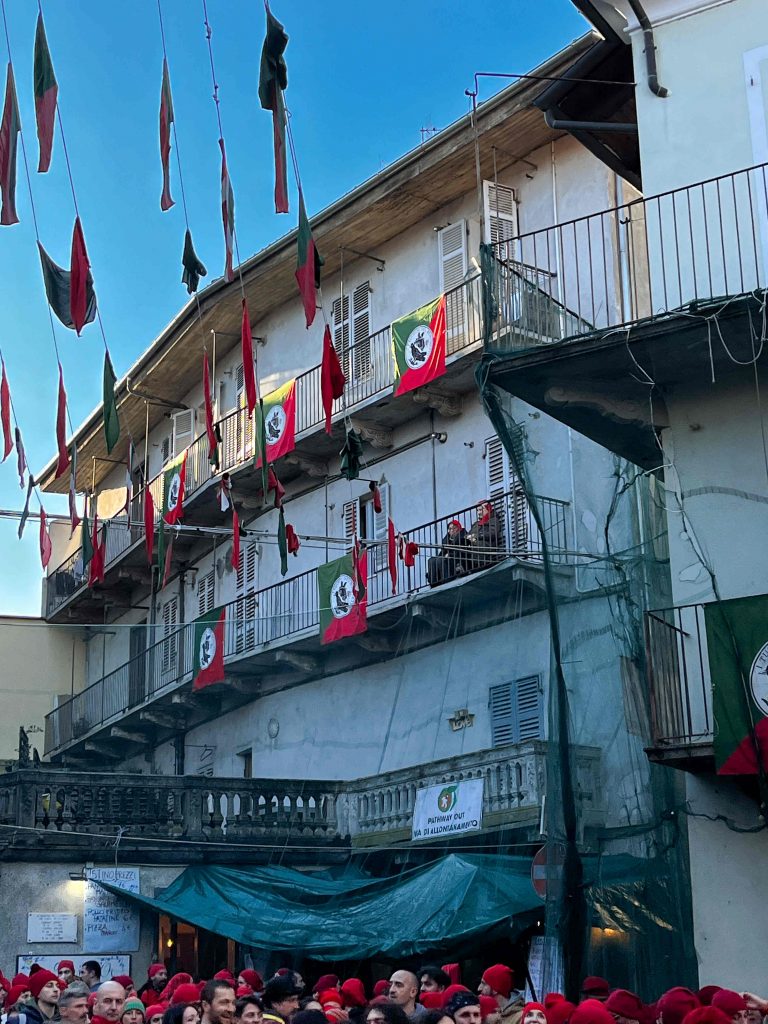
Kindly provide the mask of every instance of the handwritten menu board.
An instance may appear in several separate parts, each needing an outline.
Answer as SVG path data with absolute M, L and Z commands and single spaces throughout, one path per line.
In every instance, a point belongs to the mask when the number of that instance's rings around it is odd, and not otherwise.
M 139 893 L 139 868 L 94 868 L 88 870 L 85 884 L 83 926 L 83 947 L 98 953 L 139 950 L 139 911 L 126 900 L 102 888 L 97 882 L 103 881 L 131 892 Z
M 28 913 L 27 941 L 41 943 L 75 943 L 77 939 L 77 915 L 62 913 Z
M 90 953 L 74 954 L 70 951 L 65 950 L 52 955 L 28 954 L 18 955 L 16 959 L 16 971 L 28 974 L 31 966 L 35 963 L 56 974 L 57 965 L 61 959 L 70 959 L 74 961 L 77 973 L 84 962 L 90 960 L 96 960 L 100 963 L 102 970 L 102 981 L 111 979 L 115 975 L 130 975 L 131 959 L 130 955 L 114 955 L 100 956 Z

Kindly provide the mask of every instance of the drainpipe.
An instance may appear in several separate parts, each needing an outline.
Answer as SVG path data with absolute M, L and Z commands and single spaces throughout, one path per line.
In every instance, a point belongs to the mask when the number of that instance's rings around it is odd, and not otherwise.
M 656 49 L 653 28 L 640 0 L 628 0 L 629 5 L 638 21 L 643 33 L 646 60 L 647 82 L 649 88 L 658 98 L 666 98 L 669 94 L 668 89 L 659 83 L 656 59 Z

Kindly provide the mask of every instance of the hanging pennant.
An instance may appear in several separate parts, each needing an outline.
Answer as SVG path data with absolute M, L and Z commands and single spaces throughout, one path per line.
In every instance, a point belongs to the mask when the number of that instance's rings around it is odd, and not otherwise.
M 2 422 L 3 442 L 3 453 L 2 462 L 4 462 L 13 449 L 13 437 L 11 427 L 11 405 L 10 392 L 6 374 L 4 360 L 0 359 L 0 363 L 2 367 L 2 376 L 0 380 L 0 421 Z
M 127 447 L 126 466 L 126 475 L 125 479 L 126 489 L 126 499 L 124 508 L 126 512 L 127 528 L 130 533 L 131 528 L 133 488 L 133 470 L 135 458 L 135 447 L 131 436 L 129 438 Z
M 115 390 L 116 378 L 108 350 L 105 350 L 103 373 L 103 417 L 106 447 L 108 456 L 119 441 L 120 434 L 120 427 L 116 403 Z
M 162 211 L 168 211 L 175 203 L 170 194 L 170 175 L 171 125 L 174 121 L 173 105 L 167 61 L 164 57 L 163 66 L 159 120 L 160 149 L 162 168 L 162 191 L 160 205 Z
M 31 496 L 35 485 L 34 478 L 30 472 L 28 479 L 27 492 L 25 502 L 18 529 L 18 538 L 21 539 L 23 535 L 24 530 L 29 514 L 29 508 Z
M 257 387 L 254 364 L 253 344 L 251 328 L 246 299 L 242 298 L 241 349 L 243 366 L 244 386 L 247 404 L 248 416 L 252 417 L 257 401 Z
M 13 69 L 10 61 L 7 66 L 7 74 L 4 106 L 0 126 L 0 191 L 2 195 L 2 203 L 0 209 L 0 224 L 5 226 L 14 224 L 19 222 L 15 204 L 18 135 L 21 127 Z
M 24 446 L 20 429 L 17 425 L 15 428 L 15 442 L 17 457 L 17 470 L 19 477 L 19 485 L 22 490 L 24 487 L 24 475 L 27 468 L 27 464 Z
M 33 73 L 36 122 L 39 151 L 38 173 L 46 173 L 50 165 L 54 133 L 54 125 L 57 102 L 58 87 L 52 63 L 43 21 L 42 12 L 39 12 L 37 21 L 34 45 L 34 64 Z
M 221 169 L 221 205 L 225 244 L 225 278 L 228 283 L 234 280 L 233 259 L 235 224 L 235 204 L 233 191 L 228 171 L 224 140 L 220 137 L 219 142 L 222 156 Z
M 51 309 L 65 327 L 75 331 L 76 326 L 71 314 L 72 302 L 72 272 L 64 269 L 54 262 L 39 241 L 38 246 L 46 294 Z M 86 274 L 85 289 L 85 299 L 86 305 L 83 323 L 89 323 L 96 319 L 97 312 L 97 303 L 92 276 L 89 270 Z
M 291 524 L 286 524 L 286 540 L 288 553 L 297 557 L 300 546 L 299 538 Z
M 85 324 L 89 322 L 88 317 L 90 302 L 89 288 L 92 293 L 93 285 L 81 222 L 79 216 L 75 220 L 72 239 L 70 273 L 70 316 L 77 334 L 79 336 Z
M 39 538 L 40 554 L 43 569 L 46 569 L 49 563 L 52 551 L 52 546 L 46 523 L 46 512 L 41 504 L 40 509 Z
M 208 455 L 209 461 L 213 466 L 218 466 L 218 446 L 214 423 L 211 394 L 209 364 L 207 350 L 204 349 L 203 358 L 203 384 L 205 415 L 206 430 L 208 441 Z
M 372 502 L 375 513 L 380 514 L 382 511 L 382 501 L 380 487 L 374 480 L 369 483 L 369 489 L 372 495 Z
M 67 398 L 63 378 L 63 371 L 60 362 L 58 365 L 59 375 L 56 427 L 56 435 L 58 451 L 58 460 L 54 478 L 57 479 L 66 472 L 69 467 L 70 463 L 66 440 L 66 406 Z
M 284 514 L 284 510 L 281 505 L 279 510 L 278 529 L 277 536 L 280 559 L 280 572 L 283 577 L 288 573 L 288 552 L 286 534 L 286 527 Z
M 343 396 L 346 380 L 336 350 L 332 343 L 330 327 L 326 325 L 324 330 L 323 341 L 323 352 L 321 370 L 321 392 L 323 408 L 325 413 L 325 430 L 327 434 L 331 434 L 331 420 L 334 401 Z
M 97 583 L 103 583 L 105 572 L 105 555 L 106 539 L 99 540 L 98 513 L 96 510 L 94 516 L 93 529 L 91 541 L 92 553 L 89 572 L 88 585 L 91 589 Z
M 88 500 L 88 496 L 86 493 L 84 505 L 84 515 L 81 527 L 82 570 L 84 575 L 89 566 L 94 554 L 90 526 Z
M 317 250 L 306 213 L 302 191 L 299 188 L 299 213 L 297 243 L 297 268 L 295 272 L 295 276 L 304 305 L 306 328 L 310 327 L 315 318 L 317 308 L 316 291 L 320 286 L 320 271 L 324 261 Z
M 68 496 L 69 512 L 71 529 L 70 536 L 71 538 L 75 530 L 81 521 L 77 513 L 76 496 L 77 454 L 77 449 L 76 442 L 73 440 L 70 467 L 70 479 Z
M 392 588 L 392 595 L 395 595 L 397 591 L 397 567 L 396 560 L 397 556 L 396 533 L 393 521 L 390 517 L 388 520 L 388 536 L 387 540 L 388 566 Z
M 272 111 L 275 172 L 275 183 L 274 196 L 276 213 L 287 213 L 289 209 L 287 185 L 286 134 L 286 114 L 283 92 L 287 86 L 287 68 L 283 55 L 289 39 L 283 27 L 271 13 L 267 5 L 267 28 L 261 55 L 258 95 L 262 108 Z
M 155 512 L 153 498 L 149 486 L 145 486 L 144 493 L 144 520 L 145 542 L 148 564 L 152 565 L 154 542 L 154 526 Z

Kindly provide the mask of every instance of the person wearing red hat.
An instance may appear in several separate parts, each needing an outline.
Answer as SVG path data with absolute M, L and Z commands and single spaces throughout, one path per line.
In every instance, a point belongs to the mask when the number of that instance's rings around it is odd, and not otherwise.
M 416 1024 L 427 1012 L 426 1008 L 417 1002 L 419 991 L 419 980 L 417 975 L 409 970 L 401 969 L 394 972 L 390 978 L 389 998 L 404 1011 L 412 1024 Z
M 129 975 L 113 975 L 111 980 L 115 981 L 122 985 L 125 990 L 126 998 L 130 997 L 135 991 L 135 986 L 133 981 Z
M 459 963 L 450 963 L 442 965 L 441 970 L 449 977 L 449 984 L 461 984 L 461 969 Z
M 162 1024 L 163 1016 L 166 1010 L 166 1005 L 159 1003 L 147 1006 L 145 1013 L 145 1024 Z
M 65 959 L 60 961 L 59 961 L 56 967 L 56 972 L 59 979 L 63 981 L 68 985 L 75 977 L 75 970 L 74 961 Z
M 721 987 L 716 985 L 707 985 L 698 990 L 697 996 L 702 1006 L 707 1006 L 711 1005 L 713 996 L 719 991 Z
M 569 1024 L 573 1012 L 576 1008 L 575 1004 L 567 1000 L 563 999 L 555 1003 L 547 1012 L 548 1024 Z
M 442 1010 L 443 1002 L 443 992 L 421 992 L 419 996 L 420 1003 L 429 1011 L 438 1010 Z
M 28 986 L 34 1001 L 25 1008 L 25 1013 L 30 1024 L 43 1024 L 58 1016 L 57 1012 L 61 991 L 56 975 L 45 969 L 41 969 L 30 975 Z
M 502 964 L 496 964 L 486 969 L 483 974 L 477 991 L 481 995 L 493 996 L 496 1000 L 502 1024 L 521 1024 L 524 1001 L 522 994 L 514 988 L 514 971 L 509 967 Z
M 524 1005 L 522 1013 L 522 1024 L 547 1024 L 547 1019 L 546 1008 L 542 1003 L 536 1002 L 529 1002 Z
M 732 990 L 725 989 L 721 989 L 713 995 L 711 1005 L 718 1009 L 729 1017 L 734 1024 L 747 1024 L 748 1020 L 748 1006 L 746 1001 L 742 995 Z
M 433 965 L 426 965 L 419 968 L 417 975 L 419 979 L 421 993 L 430 992 L 443 992 L 451 984 L 451 980 L 449 976 L 443 969 Z
M 696 995 L 689 989 L 682 987 L 674 987 L 662 995 L 657 1003 L 658 1016 L 662 1024 L 682 1024 L 683 1019 L 690 1011 L 699 1008 L 700 1004 Z
M 341 988 L 342 1004 L 344 1008 L 349 1009 L 355 1007 L 361 1008 L 365 1007 L 368 1001 L 362 981 L 357 978 L 349 978 L 342 983 Z
M 374 984 L 373 994 L 374 998 L 387 995 L 389 990 L 390 984 L 388 979 L 381 979 Z
M 348 1015 L 342 1006 L 342 996 L 341 991 L 335 988 L 330 988 L 319 993 L 318 1000 L 322 1007 L 323 1012 L 327 1021 L 331 1024 L 340 1024 L 340 1022 L 348 1020 Z
M 635 994 L 627 990 L 615 989 L 608 997 L 604 1004 L 607 1010 L 613 1014 L 618 1024 L 641 1024 L 645 1017 L 645 1007 L 641 999 Z
M 165 964 L 161 963 L 153 963 L 149 965 L 147 972 L 148 979 L 138 991 L 137 995 L 142 999 L 143 1003 L 147 1006 L 158 1002 L 159 995 L 163 992 L 168 981 L 168 973 Z
M 256 970 L 249 968 L 245 968 L 239 972 L 237 980 L 238 985 L 248 985 L 254 993 L 259 993 L 263 991 L 264 987 L 264 983 L 262 977 Z
M 565 997 L 559 992 L 551 992 L 546 994 L 545 995 L 543 1001 L 544 1006 L 547 1011 L 558 1002 L 564 1000 Z
M 593 999 L 602 1002 L 606 1001 L 610 993 L 610 986 L 607 980 L 599 976 L 587 976 L 582 983 L 582 1000 L 587 999 Z
M 190 982 L 179 984 L 175 989 L 171 996 L 171 1006 L 177 1005 L 198 1004 L 200 1001 L 200 988 L 195 984 Z
M 614 1019 L 611 1013 L 605 1008 L 604 1004 L 601 1000 L 594 998 L 588 998 L 579 1004 L 572 1013 L 570 1017 L 570 1024 L 614 1024 Z
M 5 1013 L 9 1015 L 20 1009 L 25 1012 L 27 1007 L 33 1000 L 28 981 L 17 984 L 12 984 L 8 992 L 4 1007 Z
M 729 1019 L 727 1015 L 712 1005 L 704 1005 L 689 1012 L 683 1020 L 683 1024 L 729 1024 Z
M 320 993 L 334 988 L 340 990 L 341 985 L 340 980 L 336 974 L 326 974 L 318 978 L 312 993 L 315 999 L 319 998 Z

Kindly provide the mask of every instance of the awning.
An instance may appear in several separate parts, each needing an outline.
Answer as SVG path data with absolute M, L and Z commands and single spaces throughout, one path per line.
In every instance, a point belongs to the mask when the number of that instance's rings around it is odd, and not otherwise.
M 155 898 L 126 892 L 110 885 L 104 887 L 140 905 L 259 949 L 298 950 L 315 959 L 340 960 L 366 959 L 374 956 L 405 957 L 451 946 L 479 935 L 492 939 L 494 931 L 507 927 L 512 916 L 543 906 L 530 885 L 531 858 L 506 856 L 450 855 L 440 861 L 382 878 L 352 878 L 328 879 L 282 867 L 224 867 L 208 865 L 191 866 Z

